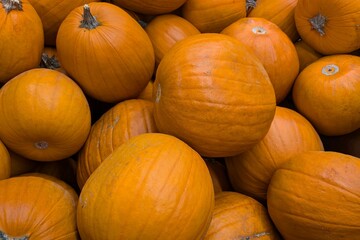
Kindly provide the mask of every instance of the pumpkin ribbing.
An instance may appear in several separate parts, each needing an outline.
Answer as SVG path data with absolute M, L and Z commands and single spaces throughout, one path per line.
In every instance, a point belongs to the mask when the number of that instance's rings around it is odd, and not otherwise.
M 95 29 L 96 27 L 100 25 L 100 24 L 96 19 L 96 17 L 95 17 L 91 14 L 89 5 L 87 4 L 84 5 L 83 20 L 81 21 L 80 28 L 85 28 L 89 30 L 91 29 Z
M 8 13 L 13 10 L 23 11 L 21 10 L 23 10 L 22 5 L 22 4 L 21 0 L 2 0 L 2 3 L 3 7 L 7 13 Z

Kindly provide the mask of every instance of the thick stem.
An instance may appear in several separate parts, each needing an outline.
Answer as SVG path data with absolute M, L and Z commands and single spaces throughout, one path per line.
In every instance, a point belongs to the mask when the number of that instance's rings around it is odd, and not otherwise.
M 246 0 L 246 12 L 248 13 L 253 9 L 256 7 L 256 0 Z
M 54 55 L 50 57 L 48 54 L 44 53 L 43 53 L 41 58 L 41 62 L 40 66 L 45 68 L 52 69 L 56 69 L 61 67 L 59 62 L 57 58 Z
M 84 5 L 83 19 L 80 23 L 80 28 L 85 28 L 91 30 L 89 29 L 94 29 L 101 24 L 96 20 L 96 17 L 91 14 L 89 5 L 87 4 Z
M 13 10 L 16 10 L 21 11 L 23 10 L 22 5 L 22 4 L 21 0 L 1 0 L 1 4 L 2 3 L 4 10 L 5 8 L 6 13 L 8 13 Z
M 5 232 L 0 231 L 0 240 L 28 240 L 29 238 L 28 236 L 20 237 L 11 237 L 4 233 Z
M 327 21 L 326 17 L 320 14 L 319 14 L 315 16 L 314 17 L 309 19 L 310 24 L 312 25 L 312 29 L 315 29 L 320 35 L 321 36 L 325 35 L 325 31 L 324 28 Z

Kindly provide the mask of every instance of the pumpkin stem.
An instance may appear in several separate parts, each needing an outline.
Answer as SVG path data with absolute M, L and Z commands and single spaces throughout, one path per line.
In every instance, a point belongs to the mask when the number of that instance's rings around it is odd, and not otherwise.
M 0 231 L 0 240 L 28 240 L 29 238 L 28 236 L 20 237 L 11 237 L 4 233 L 5 232 Z
M 44 150 L 48 148 L 48 142 L 44 141 L 37 141 L 39 142 L 35 142 L 34 145 L 37 149 L 42 150 Z
M 43 52 L 41 59 L 41 61 L 40 66 L 44 68 L 52 69 L 56 69 L 61 67 L 59 62 L 57 58 L 56 59 L 55 55 L 54 55 L 50 57 L 48 54 L 44 53 Z
M 314 17 L 309 19 L 310 24 L 311 22 L 312 28 L 313 29 L 315 29 L 320 35 L 321 36 L 325 35 L 325 33 L 324 28 L 327 20 L 326 17 L 320 14 L 319 14 L 315 16 Z
M 22 5 L 22 4 L 21 0 L 1 0 L 1 4 L 2 3 L 4 10 L 5 8 L 6 13 L 8 13 L 13 10 L 16 10 L 21 11 L 23 10 Z
M 256 4 L 256 0 L 246 0 L 246 12 L 248 13 L 253 9 L 255 8 L 257 3 Z
M 87 4 L 84 5 L 83 19 L 80 23 L 80 28 L 85 28 L 89 30 L 91 29 L 95 29 L 96 27 L 100 25 L 100 24 L 96 19 L 96 17 L 91 14 L 89 5 Z

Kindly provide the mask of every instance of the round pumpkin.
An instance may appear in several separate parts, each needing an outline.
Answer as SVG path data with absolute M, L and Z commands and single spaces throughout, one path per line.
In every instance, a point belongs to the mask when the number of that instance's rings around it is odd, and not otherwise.
M 289 93 L 294 82 L 299 72 L 299 60 L 294 45 L 286 34 L 275 24 L 264 18 L 256 18 L 246 17 L 248 18 L 243 18 L 233 23 L 220 32 L 235 38 L 240 41 L 253 50 L 256 55 L 260 60 L 265 68 L 268 74 L 275 91 L 277 104 L 284 100 Z
M 43 68 L 40 68 L 27 71 L 10 80 L 1 88 L 0 95 L 0 137 L 5 145 L 11 150 L 20 155 L 32 160 L 49 161 L 64 159 L 76 153 L 82 147 L 89 133 L 91 125 L 90 109 L 87 100 L 80 88 L 75 82 L 65 75 L 57 71 Z
M 242 0 L 187 0 L 181 9 L 181 15 L 203 33 L 218 33 L 226 27 L 237 20 L 246 17 L 246 2 Z
M 268 210 L 271 218 L 284 239 L 298 240 L 313 239 L 319 240 L 338 239 L 356 239 L 360 231 L 360 185 L 358 180 L 360 173 L 360 159 L 352 156 L 335 152 L 313 151 L 309 151 L 294 156 L 287 162 L 278 168 L 271 179 L 268 191 Z
M 303 40 L 316 51 L 322 54 L 327 55 L 350 53 L 360 48 L 360 5 L 357 1 L 345 0 L 340 1 L 336 0 L 298 0 L 298 4 L 296 5 L 294 18 L 298 32 Z
M 11 173 L 11 160 L 9 152 L 6 147 L 2 142 L 0 139 L 0 180 L 5 179 L 10 177 Z
M 126 0 L 111 0 L 110 2 L 122 8 L 128 9 L 134 11 L 134 12 L 143 14 L 148 15 L 158 15 L 163 14 L 170 13 L 177 9 L 181 6 L 187 1 L 185 0 L 174 0 L 170 1 L 164 0 L 134 0 L 130 1 Z
M 86 94 L 98 100 L 106 102 L 119 102 L 126 99 L 137 97 L 146 86 L 151 79 L 154 69 L 154 51 L 150 40 L 145 31 L 133 17 L 119 7 L 109 3 L 103 2 L 94 2 L 82 7 L 77 7 L 70 13 L 62 23 L 59 29 L 57 37 L 57 50 L 59 59 L 63 67 L 66 71 L 82 88 Z
M 13 177 L 0 181 L 0 187 L 1 191 L 0 198 L 0 233 L 0 239 L 19 239 L 23 240 L 38 239 L 65 239 L 74 240 L 79 239 L 78 236 L 76 222 L 76 209 L 78 197 L 74 190 L 69 186 L 63 182 L 55 178 L 41 174 L 33 174 L 31 175 Z
M 294 110 L 282 107 L 277 107 L 274 119 L 267 134 L 259 143 L 249 150 L 239 155 L 225 159 L 230 180 L 234 189 L 239 192 L 252 197 L 262 202 L 266 202 L 268 185 L 274 172 L 291 157 L 301 152 L 315 150 L 324 150 L 322 142 L 317 132 L 308 120 Z
M 262 204 L 250 197 L 239 193 L 229 191 L 225 191 L 215 195 L 215 205 L 212 218 L 211 223 L 204 240 L 244 239 L 256 239 L 277 240 L 281 240 L 269 216 L 266 208 Z
M 306 67 L 317 60 L 324 56 L 317 52 L 304 41 L 300 39 L 300 40 L 294 43 L 295 49 L 296 49 L 299 60 L 299 72 L 300 72 Z
M 33 6 L 26 0 L 2 0 L 0 3 L 0 54 L 1 52 L 0 61 L 0 83 L 4 83 L 19 74 L 27 70 L 37 67 L 40 63 L 42 51 L 44 46 L 44 35 L 41 21 Z
M 133 99 L 131 100 L 122 101 L 107 111 L 92 125 L 90 133 L 83 147 L 79 152 L 77 172 L 77 182 L 80 188 L 82 188 L 86 181 L 96 168 L 119 146 L 133 137 L 143 133 L 155 132 L 157 131 L 153 117 L 153 102 L 139 99 Z
M 222 157 L 236 155 L 247 150 L 263 138 L 268 130 L 275 113 L 275 94 L 267 73 L 260 61 L 246 46 L 237 40 L 223 34 L 207 33 L 190 36 L 176 43 L 163 58 L 158 68 L 154 85 L 154 93 L 155 101 L 154 114 L 155 122 L 160 132 L 166 133 L 180 138 L 205 157 Z
M 359 93 L 360 89 L 360 57 L 352 55 L 342 54 L 344 55 L 335 55 L 322 57 L 305 68 L 299 75 L 295 81 L 292 93 L 294 103 L 299 112 L 307 118 L 312 123 L 319 133 L 329 136 L 342 135 L 354 131 L 360 127 L 360 97 Z
M 214 203 L 214 193 L 210 175 L 205 163 L 199 154 L 182 141 L 172 136 L 158 133 L 146 133 L 134 137 L 116 149 L 93 173 L 85 184 L 80 195 L 77 214 L 78 228 L 82 239 L 104 240 L 123 239 L 191 239 L 198 240 L 203 239 L 211 220 Z

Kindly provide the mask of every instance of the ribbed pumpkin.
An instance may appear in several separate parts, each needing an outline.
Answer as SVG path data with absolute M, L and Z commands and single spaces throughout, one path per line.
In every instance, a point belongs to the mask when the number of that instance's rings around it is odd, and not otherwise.
M 270 128 L 267 134 L 258 144 L 248 151 L 236 156 L 230 158 L 226 158 L 226 164 L 230 180 L 235 190 L 255 198 L 261 202 L 265 202 L 268 185 L 273 174 L 277 169 L 291 157 L 301 152 L 313 150 L 324 150 L 322 142 L 318 134 L 308 120 L 294 110 L 282 107 L 277 107 L 274 119 Z
M 181 15 L 190 22 L 198 29 L 203 33 L 218 33 L 226 27 L 237 20 L 246 16 L 246 2 L 242 0 L 187 0 L 181 9 Z
M 156 133 L 145 133 L 132 138 L 114 151 L 92 174 L 81 191 L 77 214 L 79 232 L 82 239 L 93 240 L 136 239 L 189 239 L 198 240 L 203 239 L 211 220 L 214 203 L 214 193 L 210 175 L 206 165 L 200 155 L 183 142 L 176 138 L 168 135 Z
M 0 3 L 0 49 L 0 83 L 4 83 L 19 74 L 27 70 L 37 67 L 40 63 L 41 55 L 44 44 L 44 35 L 41 21 L 35 10 L 27 0 L 2 0 Z
M 295 15 L 294 17 L 297 29 L 302 39 L 309 45 L 318 52 L 325 55 L 329 55 L 347 53 L 354 51 L 360 48 L 360 5 L 358 1 L 346 0 L 339 1 L 337 0 L 299 0 L 295 10 Z
M 277 103 L 283 101 L 290 91 L 294 81 L 298 75 L 299 69 L 299 60 L 294 45 L 286 34 L 275 24 L 263 18 L 256 18 L 246 17 L 248 18 L 243 18 L 233 23 L 220 32 L 235 38 L 240 41 L 253 50 L 256 55 L 261 61 L 267 72 L 274 88 Z
M 305 68 L 299 75 L 295 81 L 292 93 L 293 100 L 299 112 L 307 118 L 312 123 L 319 133 L 330 136 L 346 134 L 360 128 L 360 97 L 359 93 L 360 89 L 360 57 L 351 55 L 344 54 L 342 55 L 335 55 L 322 57 Z
M 295 240 L 305 240 L 314 239 L 318 240 L 339 239 L 357 239 L 360 231 L 360 185 L 359 181 L 360 171 L 360 159 L 352 156 L 334 152 L 313 151 L 296 155 L 278 169 L 274 174 L 269 185 L 268 196 L 268 210 L 271 218 L 284 239 Z
M 154 93 L 155 99 L 154 116 L 156 124 L 160 132 L 166 133 L 180 138 L 205 157 L 221 157 L 235 155 L 247 150 L 263 138 L 270 127 L 275 111 L 275 94 L 267 73 L 260 61 L 246 46 L 237 40 L 223 34 L 207 33 L 190 36 L 174 45 L 164 57 L 158 68 L 154 85 Z
M 220 193 L 215 196 L 215 205 L 212 220 L 209 228 L 204 240 L 214 240 L 237 239 L 241 240 L 252 239 L 281 240 L 269 216 L 266 208 L 260 203 L 248 196 L 234 192 L 226 191 Z
M 69 186 L 63 182 L 55 178 L 41 174 L 34 174 L 24 176 L 14 177 L 0 181 L 0 187 L 1 191 L 0 198 L 0 232 L 0 238 L 6 240 L 15 239 L 19 240 L 44 239 L 61 239 L 74 240 L 79 239 L 77 231 L 76 220 L 76 208 L 78 197 L 74 190 Z
M 58 160 L 66 158 L 76 153 L 83 145 L 89 133 L 91 125 L 90 112 L 88 103 L 83 93 L 78 85 L 72 80 L 65 75 L 57 71 L 43 68 L 39 68 L 27 71 L 10 80 L 1 88 L 0 95 L 0 137 L 5 145 L 14 152 L 32 160 L 47 161 Z
M 59 29 L 57 37 L 57 50 L 60 62 L 68 74 L 74 78 L 88 95 L 98 100 L 106 102 L 119 102 L 123 100 L 136 97 L 144 89 L 151 78 L 154 70 L 154 51 L 150 40 L 143 28 L 137 23 L 135 19 L 122 9 L 112 4 L 103 2 L 94 2 L 82 7 L 77 7 L 70 13 L 62 23 Z
M 11 161 L 9 152 L 0 139 L 0 180 L 5 179 L 10 177 L 11 173 Z
M 185 0 L 174 0 L 170 1 L 166 0 L 130 0 L 132 1 L 124 0 L 111 0 L 112 3 L 123 8 L 131 10 L 137 13 L 139 13 L 149 15 L 158 15 L 172 12 L 177 9 L 187 1 Z
M 103 114 L 98 121 L 97 121 L 92 125 L 90 133 L 84 146 L 79 153 L 77 173 L 77 181 L 80 188 L 82 188 L 86 181 L 94 170 L 119 146 L 133 137 L 143 133 L 155 132 L 157 131 L 153 117 L 153 110 L 154 104 L 149 101 L 138 99 L 133 99 L 121 102 L 116 105 Z
M 274 23 L 281 28 L 282 31 L 287 34 L 290 39 L 294 42 L 300 37 L 297 31 L 295 22 L 294 18 L 295 10 L 298 0 L 246 0 L 247 4 L 248 12 L 247 17 L 253 17 L 264 18 Z
M 304 41 L 302 40 L 300 40 L 294 43 L 294 44 L 299 60 L 299 72 L 300 72 L 306 67 L 317 60 L 323 56 L 321 54 L 317 52 Z

